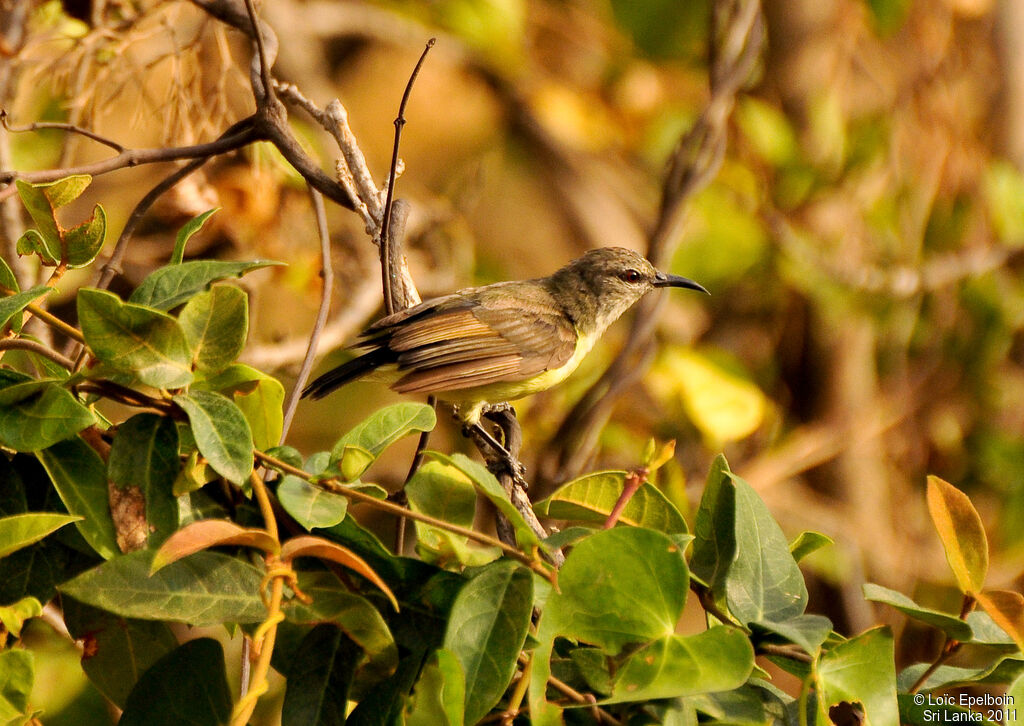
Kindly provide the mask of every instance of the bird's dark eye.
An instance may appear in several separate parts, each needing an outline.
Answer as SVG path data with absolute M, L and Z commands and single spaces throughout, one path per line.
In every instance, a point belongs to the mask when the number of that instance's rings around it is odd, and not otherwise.
M 619 273 L 619 278 L 623 281 L 629 283 L 638 283 L 643 279 L 643 275 L 638 271 L 634 269 L 629 269 Z

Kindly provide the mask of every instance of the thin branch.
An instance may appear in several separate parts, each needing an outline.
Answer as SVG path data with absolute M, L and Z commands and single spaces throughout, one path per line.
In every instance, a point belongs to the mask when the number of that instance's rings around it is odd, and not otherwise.
M 310 335 L 305 355 L 294 385 L 285 406 L 280 444 L 284 444 L 304 387 L 312 369 L 320 338 L 327 322 L 333 290 L 334 276 L 331 255 L 330 235 L 327 226 L 326 212 L 322 195 L 311 187 L 307 187 L 316 219 L 318 235 L 320 240 L 322 289 L 320 303 L 316 319 Z
M 774 644 L 759 644 L 756 649 L 756 653 L 772 656 L 780 657 L 800 662 L 809 664 L 813 662 L 813 658 L 802 650 L 794 647 Z
M 35 304 L 30 304 L 24 309 L 48 325 L 58 330 L 68 337 L 80 343 L 84 343 L 84 338 L 81 332 L 72 326 L 66 323 Z
M 104 289 L 108 286 L 116 275 L 122 272 L 121 265 L 128 248 L 128 244 L 138 224 L 156 201 L 166 192 L 187 176 L 207 163 L 211 157 L 201 157 L 191 161 L 173 172 L 153 187 L 136 205 L 125 224 L 110 256 L 101 269 L 96 284 L 99 288 Z
M 557 573 L 539 561 L 517 549 L 494 538 L 471 529 L 457 525 L 399 506 L 345 486 L 335 478 L 317 479 L 307 472 L 257 450 L 254 457 L 263 464 L 284 473 L 300 477 L 312 484 L 378 510 L 398 516 L 423 522 L 486 545 L 499 548 L 508 556 L 521 562 L 535 572 L 553 583 L 556 581 Z
M 385 308 L 388 315 L 395 313 L 394 287 L 399 283 L 394 273 L 396 267 L 394 259 L 397 251 L 393 249 L 393 240 L 390 234 L 392 211 L 399 158 L 399 150 L 402 131 L 406 122 L 404 115 L 413 86 L 427 55 L 437 40 L 430 37 L 416 64 L 406 85 L 399 107 L 398 113 L 394 121 L 395 131 L 391 162 L 389 172 L 386 198 L 380 228 L 380 250 Z
M 188 159 L 206 158 L 236 150 L 258 139 L 249 118 L 237 123 L 216 141 L 189 146 L 165 148 L 126 149 L 114 157 L 80 166 L 32 172 L 25 172 L 0 170 L 0 183 L 9 185 L 0 191 L 0 201 L 17 191 L 12 182 L 17 178 L 32 183 L 52 182 L 70 175 L 81 174 L 96 176 L 139 165 Z
M 256 44 L 259 67 L 259 75 L 262 82 L 262 98 L 256 99 L 263 104 L 275 102 L 274 87 L 270 71 L 270 66 L 263 33 L 261 31 L 253 0 L 245 0 L 245 6 L 252 29 L 252 36 Z
M 89 130 L 69 123 L 59 122 L 35 122 L 21 126 L 12 126 L 9 122 L 9 115 L 5 109 L 0 109 L 0 122 L 7 131 L 14 133 L 34 132 L 44 130 L 60 130 L 80 135 L 112 148 L 119 153 L 126 150 L 123 145 L 111 139 L 104 137 Z
M 0 351 L 12 349 L 21 349 L 36 353 L 45 357 L 53 361 L 62 367 L 70 371 L 74 369 L 75 364 L 73 360 L 64 356 L 45 345 L 29 339 L 23 338 L 8 338 L 0 340 Z

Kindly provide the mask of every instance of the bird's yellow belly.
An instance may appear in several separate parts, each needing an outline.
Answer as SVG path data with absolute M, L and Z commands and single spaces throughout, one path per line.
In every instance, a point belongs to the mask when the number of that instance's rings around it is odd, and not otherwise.
M 474 423 L 479 420 L 483 405 L 513 401 L 548 389 L 560 383 L 574 372 L 596 341 L 597 335 L 580 337 L 574 353 L 564 365 L 556 369 L 547 370 L 531 378 L 520 381 L 504 381 L 471 388 L 441 392 L 437 394 L 440 399 L 460 405 L 459 418 L 468 423 Z

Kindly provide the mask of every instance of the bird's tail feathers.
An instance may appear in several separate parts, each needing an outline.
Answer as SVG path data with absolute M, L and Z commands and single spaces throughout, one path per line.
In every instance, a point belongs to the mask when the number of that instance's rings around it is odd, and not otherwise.
M 346 362 L 330 370 L 313 381 L 303 390 L 302 397 L 322 398 L 338 388 L 362 377 L 370 373 L 379 367 L 393 361 L 394 353 L 385 348 L 378 348 Z

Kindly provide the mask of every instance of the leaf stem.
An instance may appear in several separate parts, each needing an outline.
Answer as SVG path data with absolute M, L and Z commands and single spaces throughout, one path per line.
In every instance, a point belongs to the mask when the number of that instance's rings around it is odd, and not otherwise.
M 247 687 L 243 684 L 244 693 L 233 709 L 231 726 L 245 726 L 253 712 L 259 697 L 268 690 L 267 676 L 276 639 L 277 624 L 285 619 L 281 607 L 285 581 L 294 575 L 290 567 L 283 566 L 277 554 L 267 553 L 265 557 L 265 565 L 270 583 L 271 595 L 264 601 L 267 607 L 267 617 L 257 629 L 252 638 L 252 652 L 257 658 Z M 268 492 L 263 479 L 254 472 L 250 476 L 250 482 L 268 534 L 280 546 L 279 535 L 275 516 Z M 263 583 L 259 595 L 264 598 Z
M 934 672 L 959 651 L 963 643 L 946 635 L 943 645 L 937 657 L 913 684 L 908 693 L 915 694 L 922 688 Z M 962 602 L 961 610 L 959 616 L 961 620 L 966 620 L 967 615 L 972 611 L 976 602 L 973 596 L 965 593 Z

